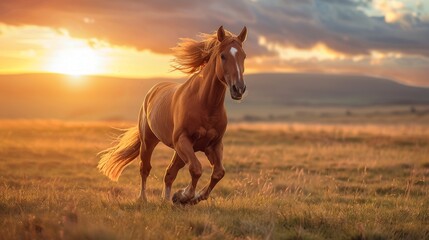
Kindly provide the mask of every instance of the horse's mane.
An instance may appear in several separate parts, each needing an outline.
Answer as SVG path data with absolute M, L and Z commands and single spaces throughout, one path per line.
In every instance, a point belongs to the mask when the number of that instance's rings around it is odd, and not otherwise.
M 212 55 L 219 52 L 221 43 L 218 41 L 216 32 L 211 34 L 201 33 L 197 36 L 202 40 L 200 41 L 188 38 L 181 38 L 177 46 L 172 48 L 173 53 L 174 57 L 172 66 L 175 70 L 179 70 L 185 73 L 190 74 L 200 71 L 209 60 Z M 222 43 L 234 41 L 236 39 L 231 32 L 225 30 L 225 39 Z

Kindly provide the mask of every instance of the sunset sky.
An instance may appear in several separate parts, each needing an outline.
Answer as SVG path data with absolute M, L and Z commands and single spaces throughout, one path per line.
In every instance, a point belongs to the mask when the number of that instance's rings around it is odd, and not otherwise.
M 170 50 L 177 42 L 179 37 L 194 37 L 200 32 L 212 32 L 222 25 L 227 29 L 237 34 L 245 24 L 250 32 L 244 47 L 248 57 L 246 61 L 246 72 L 296 72 L 358 74 L 383 77 L 415 85 L 429 85 L 429 2 L 420 0 L 278 0 L 253 0 L 169 1 L 165 0 L 147 1 L 125 0 L 121 1 L 87 0 L 66 1 L 58 0 L 12 0 L 0 2 L 0 74 L 17 73 L 52 72 L 79 75 L 89 74 L 126 77 L 177 77 L 184 76 L 179 72 L 171 72 L 170 62 L 172 58 Z

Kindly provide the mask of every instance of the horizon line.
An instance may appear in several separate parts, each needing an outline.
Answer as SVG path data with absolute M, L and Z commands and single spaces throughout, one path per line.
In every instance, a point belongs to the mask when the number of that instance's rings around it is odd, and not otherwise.
M 0 71 L 0 76 L 7 76 L 30 75 L 52 75 L 68 77 L 73 78 L 84 78 L 88 77 L 111 78 L 121 79 L 140 80 L 163 79 L 181 80 L 185 80 L 189 78 L 193 74 L 187 74 L 181 77 L 157 76 L 149 77 L 127 76 L 113 75 L 105 74 L 107 75 L 99 74 L 89 74 L 75 75 L 63 73 L 51 72 L 19 72 L 1 73 Z M 276 71 L 270 72 L 251 72 L 244 75 L 248 76 L 263 75 L 314 75 L 335 76 L 354 77 L 363 77 L 376 79 L 381 80 L 385 80 L 397 83 L 406 86 L 424 88 L 429 88 L 429 85 L 421 85 L 404 82 L 390 78 L 382 76 L 362 74 L 350 73 L 341 73 L 319 72 L 298 72 Z

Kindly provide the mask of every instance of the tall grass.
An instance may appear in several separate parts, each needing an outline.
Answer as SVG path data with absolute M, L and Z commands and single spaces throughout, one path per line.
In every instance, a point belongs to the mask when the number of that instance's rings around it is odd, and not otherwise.
M 172 154 L 171 150 L 161 144 L 154 152 L 152 173 L 148 179 L 148 203 L 136 202 L 139 189 L 138 160 L 125 170 L 119 182 L 111 182 L 96 169 L 98 160 L 96 153 L 111 145 L 112 136 L 118 132 L 110 126 L 124 128 L 132 125 L 125 123 L 71 123 L 56 121 L 0 121 L 0 238 L 11 239 L 186 239 L 194 238 L 217 239 L 429 239 L 429 126 L 423 125 L 416 126 L 401 124 L 385 126 L 381 125 L 257 124 L 235 124 L 230 126 L 225 138 L 224 161 L 226 176 L 217 186 L 208 200 L 195 206 L 181 207 L 161 200 L 162 178 Z M 173 191 L 185 186 L 189 181 L 189 172 L 182 169 L 173 187 Z M 209 180 L 210 168 L 202 154 L 198 154 L 204 166 L 204 173 L 198 187 L 202 187 Z

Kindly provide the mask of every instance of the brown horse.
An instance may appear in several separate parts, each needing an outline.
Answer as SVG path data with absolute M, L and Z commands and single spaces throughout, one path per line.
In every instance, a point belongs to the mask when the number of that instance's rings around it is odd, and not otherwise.
M 206 200 L 217 183 L 223 178 L 225 171 L 222 164 L 223 150 L 222 140 L 227 126 L 227 118 L 224 103 L 225 94 L 228 86 L 232 99 L 241 100 L 246 88 L 243 77 L 245 54 L 242 48 L 242 43 L 246 40 L 247 30 L 245 26 L 238 36 L 234 36 L 221 26 L 214 34 L 201 34 L 203 41 L 197 41 L 190 39 L 184 39 L 173 49 L 175 57 L 176 69 L 193 74 L 184 84 L 170 83 L 160 83 L 153 87 L 147 94 L 140 110 L 138 126 L 129 129 L 121 136 L 117 145 L 101 152 L 101 159 L 98 165 L 98 169 L 111 179 L 116 181 L 126 166 L 140 154 L 141 161 L 140 172 L 142 181 L 140 198 L 146 202 L 146 181 L 151 169 L 151 156 L 155 147 L 160 141 L 175 150 L 170 164 L 166 170 L 164 181 L 163 197 L 169 201 L 172 184 L 176 177 L 179 170 L 188 164 L 192 180 L 186 188 L 178 191 L 172 197 L 173 203 L 188 204 L 195 204 L 202 200 Z M 194 153 L 198 151 L 204 152 L 213 168 L 210 182 L 196 194 L 197 181 L 202 174 L 202 165 Z

